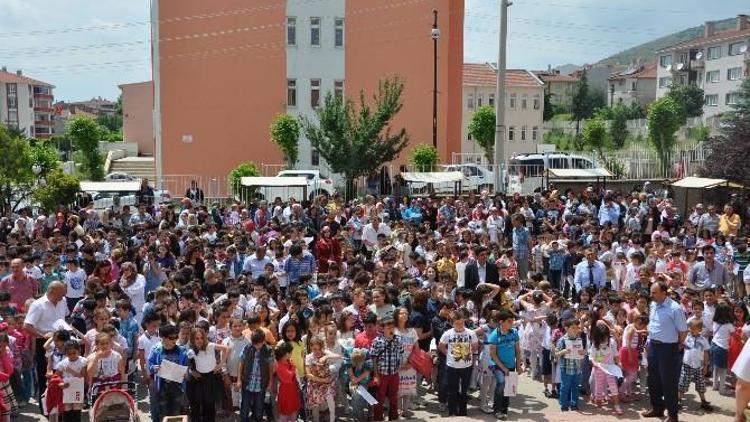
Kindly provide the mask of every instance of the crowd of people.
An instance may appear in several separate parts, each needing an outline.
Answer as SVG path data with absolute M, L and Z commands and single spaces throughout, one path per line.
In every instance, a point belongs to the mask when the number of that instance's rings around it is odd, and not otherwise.
M 339 197 L 251 203 L 208 204 L 193 185 L 180 203 L 155 205 L 148 194 L 136 209 L 97 211 L 90 206 L 48 214 L 25 209 L 0 221 L 0 415 L 6 420 L 33 397 L 66 421 L 79 421 L 87 402 L 66 403 L 60 393 L 83 378 L 87 389 L 102 382 L 137 379 L 146 386 L 152 420 L 189 413 L 191 421 L 209 422 L 239 412 L 240 420 L 376 420 L 405 418 L 427 405 L 425 392 L 433 392 L 444 417 L 484 412 L 506 420 L 519 383 L 538 383 L 540 394 L 557 399 L 562 412 L 577 412 L 585 399 L 602 411 L 621 415 L 633 401 L 651 404 L 646 416 L 676 421 L 682 406 L 714 411 L 705 394 L 709 385 L 720 394 L 736 396 L 738 422 L 750 396 L 750 317 L 745 300 L 750 289 L 750 255 L 741 226 L 745 210 L 730 202 L 720 215 L 713 206 L 698 205 L 682 216 L 667 195 L 642 191 L 614 192 L 589 187 L 583 191 L 546 189 L 531 196 L 472 194 L 458 198 L 366 198 L 345 202 Z M 477 391 L 478 405 L 468 406 L 470 393 Z M 700 401 L 686 396 L 693 384 Z

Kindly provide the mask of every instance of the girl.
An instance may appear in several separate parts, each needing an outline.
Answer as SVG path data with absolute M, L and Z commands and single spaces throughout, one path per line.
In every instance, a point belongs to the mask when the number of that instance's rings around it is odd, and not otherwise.
M 290 359 L 294 365 L 297 372 L 298 380 L 304 379 L 305 375 L 305 368 L 304 363 L 305 349 L 301 340 L 302 332 L 299 324 L 295 319 L 291 319 L 282 327 L 281 339 L 281 343 L 289 343 L 292 347 Z
M 188 355 L 190 369 L 187 384 L 187 394 L 190 405 L 191 420 L 213 422 L 216 416 L 215 404 L 222 401 L 223 384 L 220 375 L 221 367 L 225 367 L 227 346 L 209 342 L 205 330 L 197 327 L 192 330 L 190 341 L 191 345 Z
M 87 331 L 84 337 L 84 356 L 88 356 L 93 350 L 95 341 L 97 336 L 108 322 L 109 322 L 110 316 L 109 312 L 103 308 L 99 308 L 94 311 L 93 318 L 93 323 L 94 327 Z
M 355 315 L 350 310 L 344 309 L 339 317 L 337 325 L 338 327 L 338 334 L 337 332 L 338 341 L 347 352 L 351 350 L 354 346 L 355 335 L 357 333 L 354 327 L 356 320 Z
M 395 310 L 394 316 L 396 321 L 395 333 L 400 336 L 404 351 L 401 364 L 403 365 L 399 371 L 399 387 L 398 392 L 400 401 L 399 407 L 402 411 L 404 417 L 408 417 L 411 412 L 411 407 L 412 398 L 417 396 L 417 374 L 415 369 L 408 364 L 409 357 L 414 347 L 418 347 L 417 344 L 418 337 L 415 329 L 410 326 L 409 321 L 409 312 L 405 307 L 400 307 Z
M 297 415 L 300 410 L 300 399 L 301 394 L 298 382 L 296 376 L 296 369 L 291 359 L 292 347 L 290 343 L 281 343 L 275 347 L 276 366 L 275 370 L 278 380 L 278 394 L 277 409 L 279 422 L 295 422 L 297 419 Z
M 66 357 L 60 363 L 56 369 L 56 373 L 61 376 L 64 383 L 61 387 L 64 389 L 68 387 L 67 383 L 72 378 L 85 378 L 87 362 L 85 358 L 80 356 L 80 347 L 77 341 L 70 340 L 65 343 L 65 349 Z M 81 422 L 81 411 L 83 407 L 82 403 L 72 404 L 74 403 L 64 403 L 64 408 L 63 421 Z
M 589 358 L 593 366 L 593 370 L 595 402 L 597 406 L 602 406 L 607 387 L 610 389 L 610 396 L 614 405 L 614 414 L 619 415 L 624 414 L 619 404 L 617 380 L 614 376 L 605 371 L 607 365 L 619 365 L 619 359 L 617 355 L 617 347 L 610 335 L 610 329 L 605 324 L 594 324 L 592 327 L 592 341 L 589 350 Z
M 5 422 L 9 422 L 11 413 L 16 413 L 18 410 L 18 405 L 9 381 L 14 368 L 13 367 L 12 357 L 8 349 L 10 341 L 8 335 L 4 333 L 0 333 L 0 396 L 0 421 Z
M 349 386 L 352 398 L 352 414 L 353 420 L 360 421 L 367 420 L 363 410 L 367 407 L 367 404 L 362 396 L 355 391 L 360 387 L 367 388 L 370 380 L 371 367 L 366 358 L 368 351 L 365 349 L 354 349 L 351 354 L 350 362 L 350 366 L 348 370 L 348 376 Z
M 335 402 L 337 407 L 347 407 L 344 405 L 345 399 L 345 389 L 341 384 L 341 382 L 344 378 L 340 372 L 344 360 L 338 359 L 330 363 L 329 364 L 329 368 L 334 380 L 334 384 L 336 387 L 336 398 Z M 337 328 L 332 322 L 324 328 L 325 338 L 325 349 L 327 353 L 343 357 L 345 352 L 343 346 L 338 342 L 337 333 Z
M 121 354 L 113 350 L 113 342 L 109 334 L 103 333 L 99 333 L 96 337 L 95 343 L 96 349 L 87 359 L 88 363 L 86 372 L 88 384 L 107 382 L 121 381 L 125 379 L 125 364 Z
M 721 301 L 716 307 L 713 319 L 713 337 L 711 343 L 711 362 L 714 368 L 713 379 L 713 390 L 718 390 L 721 395 L 727 395 L 725 384 L 727 372 L 729 341 L 731 334 L 734 329 L 734 318 L 731 306 Z
M 312 412 L 312 421 L 317 422 L 320 420 L 319 410 L 322 404 L 327 404 L 330 422 L 335 422 L 335 380 L 331 373 L 329 365 L 333 359 L 339 356 L 325 352 L 325 340 L 319 336 L 314 336 L 309 340 L 310 352 L 305 358 L 305 368 L 307 380 L 306 399 L 305 407 Z
M 624 380 L 620 388 L 621 397 L 623 402 L 633 401 L 634 397 L 633 387 L 638 374 L 640 358 L 640 348 L 639 348 L 641 337 L 646 335 L 645 329 L 648 323 L 648 316 L 644 315 L 640 315 L 631 323 L 627 325 L 624 331 L 622 339 L 622 346 L 619 351 L 620 361 L 622 365 Z

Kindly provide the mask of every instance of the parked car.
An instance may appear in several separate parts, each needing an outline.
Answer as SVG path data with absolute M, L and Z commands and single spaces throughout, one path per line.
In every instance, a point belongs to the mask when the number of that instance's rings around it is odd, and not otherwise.
M 439 171 L 444 172 L 460 172 L 465 176 L 461 183 L 461 188 L 462 192 L 468 192 L 473 191 L 480 192 L 484 190 L 492 191 L 494 186 L 494 172 L 478 164 L 469 163 L 465 164 L 459 164 L 443 165 L 439 166 Z M 449 182 L 444 183 L 436 183 L 433 187 L 435 193 L 442 194 L 450 194 L 454 193 L 454 184 Z M 412 190 L 426 193 L 428 187 L 426 183 L 411 183 Z
M 319 170 L 285 170 L 278 173 L 276 177 L 282 178 L 285 177 L 304 177 L 307 181 L 307 196 L 309 200 L 319 195 L 332 196 L 334 192 L 334 185 L 332 179 L 323 175 Z M 303 188 L 299 187 L 260 187 L 255 197 L 271 200 L 279 197 L 286 201 L 291 197 L 301 199 L 303 195 Z
M 109 182 L 132 181 L 139 181 L 141 179 L 124 172 L 111 172 L 104 177 L 105 181 Z

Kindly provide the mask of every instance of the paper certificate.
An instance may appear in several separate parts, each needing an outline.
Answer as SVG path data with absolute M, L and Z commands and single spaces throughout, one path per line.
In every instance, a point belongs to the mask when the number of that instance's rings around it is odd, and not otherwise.
M 517 393 L 518 373 L 512 370 L 505 378 L 504 391 L 504 397 L 515 397 Z
M 366 388 L 360 385 L 357 389 L 357 393 L 364 398 L 366 402 L 370 405 L 376 405 L 378 402 L 367 390 Z
M 79 404 L 83 403 L 84 395 L 84 379 L 79 377 L 71 378 L 65 381 L 69 386 L 63 390 L 63 403 L 68 404 Z
M 624 376 L 620 367 L 614 364 L 601 364 L 600 366 L 602 370 L 608 374 L 613 376 L 617 378 L 621 378 Z
M 584 351 L 583 350 L 583 343 L 581 339 L 573 340 L 566 339 L 565 342 L 567 352 L 564 357 L 567 359 L 572 359 L 579 360 L 583 359 L 585 354 L 580 352 Z
M 170 361 L 164 360 L 161 363 L 158 373 L 158 376 L 166 380 L 180 383 L 184 381 L 188 368 L 189 367 L 176 364 Z
M 56 331 L 62 330 L 67 331 L 73 331 L 73 329 L 66 321 L 62 319 L 59 319 L 53 323 L 53 329 Z

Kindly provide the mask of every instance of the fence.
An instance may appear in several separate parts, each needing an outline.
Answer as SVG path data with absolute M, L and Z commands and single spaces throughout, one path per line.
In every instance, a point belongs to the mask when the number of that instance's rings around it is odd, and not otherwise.
M 716 131 L 720 128 L 721 122 L 720 118 L 716 116 L 705 117 L 700 116 L 698 117 L 687 118 L 686 123 L 680 129 L 678 135 L 683 137 L 687 136 L 689 130 L 700 126 L 708 127 L 712 133 Z M 576 121 L 565 121 L 551 120 L 543 122 L 543 128 L 544 132 L 551 131 L 561 131 L 567 134 L 575 134 L 576 130 Z M 633 119 L 626 122 L 627 130 L 631 135 L 635 136 L 639 135 L 645 137 L 648 135 L 648 130 L 647 119 Z M 586 126 L 587 120 L 581 120 L 579 128 L 581 133 Z M 607 128 L 612 121 L 606 121 Z

